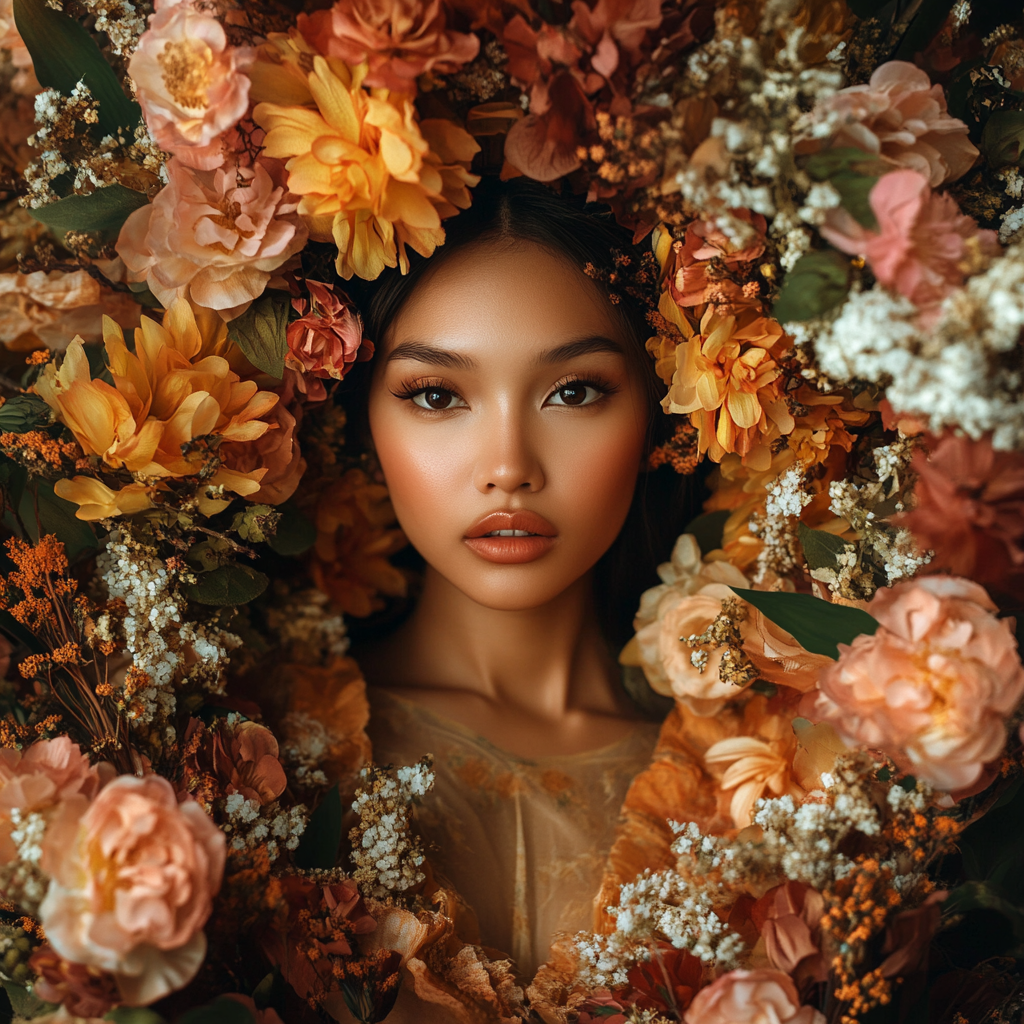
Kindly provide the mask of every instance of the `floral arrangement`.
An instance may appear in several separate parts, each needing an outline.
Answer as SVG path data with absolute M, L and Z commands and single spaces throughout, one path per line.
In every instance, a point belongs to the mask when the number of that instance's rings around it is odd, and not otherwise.
M 1024 19 L 999 4 L 929 0 L 905 8 L 868 0 L 336 0 L 333 6 L 204 0 L 0 0 L 0 341 L 0 477 L 6 552 L 0 562 L 0 968 L 7 1020 L 295 1024 L 349 1013 L 363 1023 L 385 1020 L 404 983 L 455 1021 L 633 1024 L 1010 1024 L 1024 1013 L 1022 848 L 1024 677 L 1015 632 L 1024 568 Z M 621 662 L 670 706 L 652 764 L 632 783 L 598 900 L 595 932 L 562 938 L 532 983 L 459 933 L 459 897 L 435 878 L 412 823 L 415 803 L 430 799 L 431 761 L 391 769 L 372 764 L 363 679 L 347 652 L 345 617 L 366 617 L 406 594 L 410 575 L 388 559 L 405 545 L 372 459 L 348 436 L 337 382 L 374 352 L 357 309 L 355 284 L 434 252 L 486 169 L 533 178 L 607 204 L 649 255 L 620 258 L 610 289 L 657 280 L 648 347 L 676 433 L 651 456 L 652 471 L 707 474 L 709 497 L 644 597 Z

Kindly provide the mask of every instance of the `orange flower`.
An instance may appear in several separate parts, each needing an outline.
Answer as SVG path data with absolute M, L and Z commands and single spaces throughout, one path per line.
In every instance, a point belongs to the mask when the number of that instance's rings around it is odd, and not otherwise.
M 315 582 L 347 614 L 363 617 L 384 606 L 378 595 L 403 596 L 406 590 L 406 580 L 402 573 L 388 562 L 388 556 L 403 548 L 406 542 L 401 530 L 392 528 L 395 517 L 385 486 L 372 483 L 362 470 L 354 469 L 323 491 L 316 516 L 317 536 L 313 569 Z
M 80 505 L 79 518 L 103 518 L 99 509 L 112 503 L 120 507 L 125 494 L 134 506 L 144 507 L 138 484 L 197 475 L 209 459 L 209 441 L 254 441 L 268 431 L 267 417 L 278 399 L 273 393 L 260 391 L 255 382 L 242 380 L 229 366 L 226 326 L 216 316 L 195 313 L 184 300 L 177 300 L 164 316 L 162 325 L 143 316 L 133 352 L 128 349 L 121 328 L 108 318 L 104 318 L 104 338 L 113 386 L 92 377 L 80 337 L 71 344 L 59 369 L 49 363 L 33 388 L 72 432 L 86 454 L 98 457 L 107 468 L 128 470 L 140 479 L 117 495 L 104 486 L 101 493 L 87 477 L 57 482 L 58 495 Z M 265 468 L 242 472 L 221 465 L 206 484 L 244 495 L 258 492 Z M 199 496 L 200 510 L 209 515 L 227 506 L 229 500 L 202 491 Z
M 778 359 L 789 346 L 780 324 L 755 308 L 727 316 L 709 304 L 695 329 L 666 291 L 659 306 L 662 315 L 682 332 L 682 343 L 663 335 L 648 342 L 648 346 L 657 358 L 657 371 L 671 388 L 663 403 L 666 413 L 689 414 L 692 425 L 699 430 L 698 448 L 719 463 L 725 454 L 734 452 L 741 456 L 744 465 L 754 469 L 767 469 L 771 461 L 771 443 L 792 431 L 795 424 L 779 385 Z
M 290 103 L 260 102 L 252 116 L 267 132 L 264 155 L 287 160 L 288 189 L 302 198 L 298 209 L 315 241 L 334 241 L 338 248 L 337 271 L 344 278 L 376 279 L 386 266 L 408 270 L 407 245 L 426 257 L 445 240 L 441 220 L 471 205 L 468 187 L 480 180 L 467 169 L 479 147 L 467 132 L 447 120 L 419 120 L 407 94 L 364 88 L 368 65 L 349 66 L 339 59 L 315 54 L 298 35 L 267 45 L 254 71 L 254 95 L 268 99 L 286 96 Z

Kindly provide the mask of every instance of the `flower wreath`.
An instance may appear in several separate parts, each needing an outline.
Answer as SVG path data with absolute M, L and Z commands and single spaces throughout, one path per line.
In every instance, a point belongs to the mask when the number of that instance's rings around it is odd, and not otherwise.
M 996 4 L 926 0 L 899 16 L 878 0 L 343 0 L 303 12 L 274 0 L 1 0 L 3 232 L 0 254 L 0 468 L 6 553 L 0 566 L 0 975 L 9 1019 L 264 1024 L 327 1019 L 344 1004 L 359 1022 L 385 1020 L 404 982 L 454 1021 L 632 1022 L 706 1024 L 1019 1021 L 1024 1011 L 1021 706 L 1024 676 L 1013 631 L 1024 575 L 1024 19 Z M 599 895 L 595 932 L 563 939 L 527 989 L 510 962 L 459 937 L 457 896 L 435 881 L 410 821 L 413 804 L 430 796 L 431 762 L 393 769 L 372 765 L 363 681 L 347 652 L 345 617 L 368 616 L 406 593 L 410 576 L 388 559 L 405 544 L 372 463 L 347 435 L 336 383 L 373 352 L 347 284 L 432 254 L 488 164 L 606 203 L 650 253 L 607 274 L 613 288 L 656 265 L 649 348 L 676 433 L 651 459 L 682 474 L 712 462 L 707 501 L 644 596 L 622 664 L 672 702 L 652 764 L 631 786 Z M 288 687 L 260 690 L 268 662 Z

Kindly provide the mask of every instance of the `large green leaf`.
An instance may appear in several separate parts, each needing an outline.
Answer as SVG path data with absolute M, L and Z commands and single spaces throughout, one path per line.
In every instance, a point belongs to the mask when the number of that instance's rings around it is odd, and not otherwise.
M 827 568 L 832 568 L 836 566 L 838 557 L 845 553 L 846 543 L 842 538 L 825 531 L 812 529 L 801 522 L 798 525 L 798 536 L 803 549 L 806 562 L 810 569 Z
M 725 524 L 731 514 L 729 510 L 716 510 L 698 515 L 684 528 L 683 533 L 692 534 L 696 539 L 703 555 L 721 547 L 722 543 Z
M 337 783 L 325 795 L 321 802 L 311 816 L 294 855 L 295 864 L 301 869 L 329 869 L 335 866 L 342 837 L 342 807 Z
M 287 503 L 278 507 L 281 516 L 274 534 L 269 538 L 268 543 L 271 549 L 282 556 L 298 556 L 310 549 L 316 541 L 316 528 L 313 522 L 293 505 Z
M 837 645 L 841 643 L 850 644 L 859 634 L 873 635 L 880 624 L 875 618 L 862 610 L 832 603 L 806 594 L 758 591 L 732 587 L 735 594 L 755 607 L 774 623 L 791 634 L 807 651 L 838 659 L 839 653 Z
M 46 0 L 12 0 L 16 27 L 32 58 L 36 77 L 43 86 L 54 88 L 66 96 L 70 95 L 79 81 L 83 81 L 99 104 L 99 119 L 96 128 L 100 136 L 117 135 L 120 129 L 130 138 L 141 117 L 139 105 L 127 97 L 110 65 L 106 62 L 95 40 L 73 17 L 49 6 Z
M 229 323 L 228 335 L 239 347 L 254 366 L 276 378 L 283 378 L 285 356 L 287 351 L 287 340 L 286 335 L 290 306 L 285 298 L 266 294 L 251 305 L 247 311 Z
M 104 1020 L 115 1022 L 115 1024 L 165 1024 L 165 1019 L 153 1010 L 147 1007 L 132 1007 L 122 1006 L 112 1010 L 105 1016 Z
M 245 604 L 253 600 L 264 592 L 269 582 L 266 575 L 248 566 L 234 564 L 223 566 L 201 574 L 195 584 L 188 584 L 183 589 L 190 600 L 203 604 L 221 606 L 229 606 Z
M 1024 111 L 1016 110 L 1003 110 L 994 112 L 986 121 L 982 134 L 980 148 L 987 162 L 992 169 L 997 169 L 1012 165 L 1019 165 L 1024 154 Z
M 236 1000 L 221 996 L 209 1004 L 191 1010 L 177 1018 L 176 1024 L 255 1024 L 255 1018 L 251 1011 Z
M 10 1001 L 13 1011 L 17 1018 L 29 1020 L 55 1011 L 57 1007 L 38 998 L 26 988 L 11 981 L 3 981 L 2 986 Z
M 848 295 L 850 284 L 850 264 L 848 258 L 834 250 L 806 252 L 784 277 L 780 293 L 773 307 L 773 316 L 782 323 L 807 320 L 820 315 L 839 305 Z
M 32 541 L 37 542 L 42 534 L 53 534 L 63 543 L 68 559 L 73 559 L 82 552 L 100 546 L 91 524 L 76 517 L 78 506 L 56 495 L 52 483 L 38 479 L 24 490 L 19 507 L 19 515 Z
M 61 238 L 66 231 L 99 232 L 108 236 L 116 235 L 129 215 L 149 202 L 145 194 L 116 183 L 97 189 L 89 195 L 71 195 L 50 204 L 29 211 L 35 219 L 47 225 Z
M 0 431 L 7 432 L 22 433 L 47 426 L 53 421 L 53 414 L 48 405 L 38 396 L 31 394 L 16 394 L 7 399 L 0 408 Z

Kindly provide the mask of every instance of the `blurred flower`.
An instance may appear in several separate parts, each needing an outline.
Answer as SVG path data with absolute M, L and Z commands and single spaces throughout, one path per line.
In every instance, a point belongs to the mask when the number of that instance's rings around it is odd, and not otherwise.
M 261 1009 L 257 1007 L 252 997 L 237 993 L 227 993 L 219 998 L 229 999 L 240 1004 L 250 1013 L 255 1024 L 283 1024 L 281 1017 L 272 1007 Z
M 295 493 L 306 467 L 306 461 L 302 457 L 297 436 L 299 422 L 296 416 L 279 397 L 279 401 L 263 417 L 270 428 L 256 440 L 222 443 L 219 450 L 224 466 L 233 472 L 248 477 L 261 472 L 259 489 L 248 496 L 250 501 L 279 505 Z
M 478 36 L 447 30 L 445 9 L 440 0 L 339 0 L 330 9 L 299 15 L 297 25 L 307 42 L 318 52 L 326 56 L 340 58 L 350 66 L 368 63 L 365 86 L 415 94 L 417 77 L 428 72 L 451 74 L 478 55 L 479 42 Z
M 738 315 L 724 315 L 710 305 L 702 315 L 698 329 L 693 327 L 667 292 L 662 294 L 661 313 L 682 332 L 682 342 L 666 334 L 647 342 L 657 360 L 657 371 L 670 387 L 663 404 L 666 413 L 689 414 L 691 424 L 699 430 L 698 448 L 719 463 L 727 452 L 739 453 L 745 466 L 763 470 L 771 464 L 771 443 L 792 430 L 795 424 L 781 390 L 777 360 L 790 346 L 780 324 L 757 309 L 741 310 Z
M 45 832 L 42 866 L 53 878 L 39 914 L 49 942 L 61 957 L 114 974 L 124 1003 L 144 1006 L 187 984 L 200 968 L 207 947 L 202 929 L 212 909 L 212 900 L 220 885 L 225 857 L 225 836 L 193 800 L 179 801 L 168 780 L 152 774 L 143 777 L 121 776 L 110 782 L 89 805 L 83 796 L 66 802 L 61 814 Z
M 248 110 L 250 81 L 241 69 L 249 52 L 229 45 L 224 29 L 217 19 L 187 2 L 162 5 L 150 18 L 149 28 L 143 33 L 127 67 L 147 124 L 157 144 L 188 166 L 208 170 L 221 166 L 224 156 L 220 135 L 238 122 Z
M 954 791 L 971 786 L 982 774 L 985 764 L 1000 755 L 1006 740 L 1005 720 L 1024 694 L 1024 675 L 1010 621 L 995 618 L 996 607 L 980 585 L 952 576 L 930 576 L 878 590 L 867 609 L 881 624 L 874 635 L 859 635 L 851 645 L 840 645 L 840 660 L 822 672 L 816 709 L 849 743 L 883 751 L 897 766 L 939 789 Z
M 113 387 L 93 376 L 80 338 L 71 343 L 59 368 L 49 363 L 33 387 L 72 432 L 86 454 L 98 456 L 111 470 L 123 468 L 146 477 L 186 477 L 199 473 L 211 455 L 197 439 L 253 442 L 269 430 L 265 419 L 278 399 L 273 393 L 260 391 L 254 381 L 242 381 L 224 358 L 229 349 L 225 324 L 213 314 L 196 314 L 184 300 L 178 299 L 165 314 L 162 325 L 144 316 L 136 333 L 135 352 L 128 350 L 121 328 L 107 317 L 104 321 L 104 338 Z M 205 484 L 248 496 L 259 490 L 265 468 L 242 473 L 221 465 Z M 58 481 L 57 490 L 62 497 L 86 507 L 102 505 L 96 489 L 77 476 L 73 481 Z M 206 515 L 226 507 L 228 500 L 199 493 L 200 508 Z M 142 495 L 131 494 L 133 504 L 141 503 Z
M 914 489 L 915 506 L 900 519 L 911 529 L 920 548 L 934 551 L 931 566 L 973 580 L 999 592 L 1014 591 L 1024 572 L 1024 453 L 993 451 L 990 435 L 976 440 L 947 431 L 942 437 L 929 439 L 928 448 L 917 450 L 911 468 L 918 476 Z
M 922 174 L 933 188 L 958 178 L 969 170 L 979 152 L 969 140 L 967 124 L 948 114 L 945 96 L 941 85 L 932 85 L 926 73 L 907 61 L 890 61 L 877 67 L 867 84 L 848 87 L 819 103 L 812 115 L 812 134 L 819 138 L 827 134 L 833 147 L 851 146 Z
M 106 289 L 84 270 L 70 272 L 41 270 L 29 273 L 0 273 L 0 342 L 15 350 L 26 351 L 44 346 L 56 350 L 63 350 L 77 334 L 87 342 L 100 341 L 102 317 L 105 313 L 132 327 L 139 323 L 140 307 L 131 295 Z
M 605 989 L 598 989 L 588 995 L 586 999 L 580 1004 L 578 1024 L 628 1024 L 629 1018 L 625 1015 L 631 1006 L 625 999 L 621 1000 L 613 996 L 611 992 Z
M 267 132 L 264 155 L 287 160 L 288 188 L 302 197 L 299 207 L 313 241 L 334 241 L 338 248 L 337 269 L 340 276 L 376 279 L 386 266 L 408 269 L 407 245 L 426 257 L 445 239 L 441 219 L 471 205 L 468 187 L 479 180 L 467 170 L 479 147 L 469 134 L 448 121 L 417 121 L 412 101 L 404 94 L 363 88 L 367 65 L 350 68 L 339 60 L 306 53 L 288 39 L 272 54 L 277 61 L 296 68 L 300 59 L 313 65 L 307 76 L 291 77 L 291 89 L 303 98 L 297 104 L 259 103 L 252 116 Z
M 402 573 L 388 562 L 388 557 L 405 546 L 406 540 L 400 529 L 392 528 L 396 520 L 385 486 L 372 483 L 362 470 L 352 469 L 320 494 L 316 516 L 317 538 L 314 549 L 313 573 L 316 584 L 347 614 L 363 617 L 384 606 L 378 594 L 402 597 L 406 591 L 406 580 Z
M 789 976 L 777 970 L 732 970 L 698 993 L 684 1017 L 685 1024 L 824 1024 L 825 1017 L 811 1006 L 800 1006 L 799 997 L 796 987 Z
M 845 212 L 820 228 L 824 237 L 843 252 L 866 257 L 879 283 L 904 295 L 920 309 L 937 311 L 938 303 L 963 284 L 965 277 L 965 258 L 971 246 L 978 257 L 997 255 L 1000 251 L 996 231 L 980 230 L 973 218 L 961 214 L 955 200 L 949 194 L 932 192 L 926 177 L 915 170 L 898 170 L 882 176 L 870 191 L 870 204 L 878 222 L 878 231 L 866 230 Z
M 288 352 L 285 358 L 286 366 L 299 373 L 298 386 L 312 398 L 321 397 L 324 390 L 321 379 L 341 380 L 354 361 L 370 359 L 374 351 L 373 342 L 363 336 L 362 320 L 346 295 L 335 291 L 332 285 L 306 280 L 310 298 L 294 298 L 291 304 L 300 317 L 287 327 Z
M 35 951 L 29 961 L 30 967 L 37 974 L 32 990 L 37 997 L 47 1002 L 63 1005 L 66 1011 L 75 1018 L 104 1018 L 109 1011 L 122 1001 L 115 978 L 110 974 L 95 967 L 66 960 L 47 944 Z
M 196 171 L 174 158 L 166 164 L 168 183 L 151 203 L 131 213 L 121 229 L 116 248 L 128 268 L 130 281 L 145 282 L 162 305 L 168 308 L 177 297 L 217 311 L 227 321 L 241 315 L 265 289 L 273 273 L 305 246 L 307 229 L 297 213 L 298 199 L 274 180 L 281 173 L 275 162 L 257 159 L 253 166 L 226 165 L 213 171 Z
M 820 948 L 820 924 L 824 911 L 824 900 L 816 890 L 801 882 L 788 881 L 768 891 L 752 907 L 752 917 L 765 943 L 765 951 L 773 967 L 789 975 L 823 981 L 827 979 L 828 967 Z
M 6 50 L 10 55 L 11 62 L 17 70 L 11 84 L 15 91 L 30 95 L 40 89 L 35 77 L 32 58 L 16 26 L 13 8 L 13 0 L 0 0 L 0 50 Z

